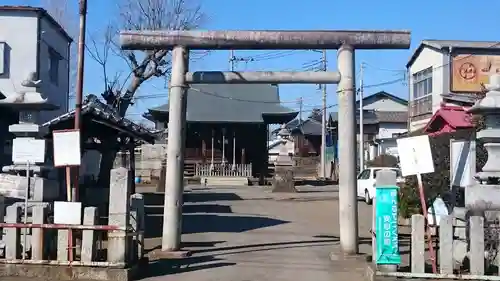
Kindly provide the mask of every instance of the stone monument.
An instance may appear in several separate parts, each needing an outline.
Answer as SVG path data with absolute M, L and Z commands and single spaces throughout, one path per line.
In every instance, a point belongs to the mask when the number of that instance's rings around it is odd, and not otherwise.
M 484 98 L 476 102 L 468 111 L 471 113 L 481 115 L 485 117 L 485 128 L 476 134 L 477 139 L 483 142 L 484 147 L 488 154 L 488 158 L 481 172 L 476 173 L 476 183 L 464 188 L 464 205 L 455 207 L 453 213 L 459 227 L 462 224 L 463 228 L 457 227 L 454 234 L 458 239 L 454 240 L 453 250 L 454 260 L 457 266 L 462 264 L 469 251 L 467 243 L 469 234 L 469 225 L 468 221 L 470 216 L 483 216 L 487 225 L 498 219 L 500 214 L 500 74 L 495 74 L 490 76 L 489 84 L 486 85 L 487 92 Z M 490 256 L 489 249 L 485 249 L 485 257 Z
M 24 199 L 26 195 L 25 192 L 28 181 L 26 176 L 21 176 L 20 173 L 26 173 L 29 167 L 30 178 L 29 199 L 39 202 L 57 198 L 59 189 L 57 181 L 48 181 L 42 177 L 44 173 L 52 168 L 44 165 L 45 141 L 37 138 L 43 133 L 38 123 L 37 117 L 40 111 L 53 110 L 58 109 L 58 106 L 50 103 L 42 97 L 40 93 L 35 90 L 41 86 L 41 81 L 36 79 L 36 73 L 30 73 L 27 79 L 22 82 L 22 90 L 15 93 L 3 94 L 7 97 L 0 101 L 0 107 L 7 107 L 19 112 L 19 124 L 14 124 L 9 126 L 9 131 L 16 136 L 13 141 L 12 164 L 2 168 L 2 174 L 0 174 L 0 192 L 6 197 L 10 197 L 20 199 Z
M 283 124 L 281 129 L 278 133 L 278 138 L 282 138 L 286 141 L 284 145 L 282 145 L 278 155 L 275 162 L 275 174 L 272 183 L 273 188 L 271 192 L 297 192 L 295 186 L 293 168 L 293 162 L 292 155 L 290 155 L 286 143 L 291 140 L 290 132 L 286 128 Z

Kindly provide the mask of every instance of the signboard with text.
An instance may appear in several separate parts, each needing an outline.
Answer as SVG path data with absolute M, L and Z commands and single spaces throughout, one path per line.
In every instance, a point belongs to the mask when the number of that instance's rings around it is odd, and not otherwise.
M 451 68 L 450 86 L 451 92 L 479 93 L 483 89 L 482 84 L 488 84 L 490 75 L 500 73 L 500 55 L 485 55 L 463 54 L 454 55 L 452 59 Z
M 401 259 L 399 251 L 398 222 L 398 186 L 383 186 L 376 188 L 376 226 L 375 230 L 376 234 L 376 264 L 401 264 Z

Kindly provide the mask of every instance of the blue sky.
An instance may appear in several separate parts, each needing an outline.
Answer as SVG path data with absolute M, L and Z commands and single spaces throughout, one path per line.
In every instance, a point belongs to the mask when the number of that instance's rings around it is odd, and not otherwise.
M 412 53 L 422 39 L 474 40 L 495 41 L 500 40 L 498 11 L 500 11 L 500 1 L 494 0 L 459 1 L 443 0 L 398 1 L 394 0 L 371 1 L 367 0 L 309 0 L 305 1 L 289 0 L 201 0 L 208 19 L 203 29 L 247 29 L 372 29 L 403 29 L 412 31 L 412 45 L 410 50 L 388 50 L 356 51 L 356 63 L 358 67 L 362 61 L 367 64 L 365 71 L 365 85 L 375 84 L 400 78 L 407 62 Z M 284 52 L 276 51 L 276 55 L 267 55 L 270 51 L 237 51 L 235 56 L 261 58 L 260 62 L 238 63 L 236 70 L 299 70 L 312 61 L 320 59 L 322 54 L 309 51 Z M 281 100 L 288 106 L 297 108 L 296 100 L 301 96 L 304 101 L 304 110 L 308 110 L 321 104 L 321 94 L 316 85 L 281 85 L 280 90 Z M 130 117 L 140 118 L 140 114 L 150 107 L 166 103 L 167 93 L 163 79 L 157 79 L 140 88 L 139 96 L 157 94 L 157 98 L 138 98 L 135 105 L 130 109 Z M 95 32 L 102 28 L 113 16 L 115 9 L 115 1 L 107 0 L 89 0 L 88 31 Z M 218 51 L 210 54 L 202 60 L 191 64 L 191 70 L 227 70 L 229 66 L 228 59 L 229 51 Z M 99 93 L 102 88 L 102 77 L 100 67 L 87 56 L 85 80 L 85 93 Z M 366 95 L 382 90 L 407 98 L 407 86 L 400 82 L 391 85 L 366 89 Z M 328 68 L 336 71 L 336 50 L 328 51 Z M 328 86 L 328 105 L 336 104 L 335 85 Z M 112 65 L 113 70 L 126 71 L 125 65 L 117 62 Z M 38 2 L 33 0 L 13 2 Z

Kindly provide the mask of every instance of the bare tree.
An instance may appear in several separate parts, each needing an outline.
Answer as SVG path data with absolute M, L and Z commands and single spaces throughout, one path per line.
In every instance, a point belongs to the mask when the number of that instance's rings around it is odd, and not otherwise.
M 88 42 L 86 48 L 89 56 L 101 66 L 104 84 L 102 96 L 108 105 L 112 105 L 123 118 L 132 103 L 134 97 L 141 85 L 156 78 L 168 79 L 171 68 L 170 54 L 169 50 L 134 51 L 124 51 L 120 49 L 117 43 L 118 30 L 187 30 L 197 28 L 203 22 L 204 18 L 199 0 L 117 0 L 119 15 L 116 21 L 111 21 L 105 29 L 88 36 Z M 99 184 L 104 186 L 109 184 L 109 171 L 112 167 L 118 151 L 117 139 L 102 142 L 110 145 L 101 150 L 102 155 L 101 159 L 99 177 Z M 111 73 L 108 63 L 112 57 L 123 59 L 127 66 L 126 72 Z
M 128 66 L 129 73 L 116 73 L 111 76 L 107 70 L 102 71 L 105 72 L 103 97 L 108 103 L 116 108 L 120 115 L 124 116 L 140 86 L 146 82 L 159 77 L 168 78 L 171 66 L 169 50 L 135 51 L 121 51 L 116 43 L 117 35 L 119 30 L 187 30 L 199 27 L 205 18 L 198 0 L 119 0 L 118 9 L 119 13 L 118 20 L 110 23 L 103 34 L 91 36 L 89 45 L 87 49 L 91 57 L 105 69 L 111 51 L 113 55 L 121 57 Z M 99 37 L 104 39 L 100 41 L 95 39 Z

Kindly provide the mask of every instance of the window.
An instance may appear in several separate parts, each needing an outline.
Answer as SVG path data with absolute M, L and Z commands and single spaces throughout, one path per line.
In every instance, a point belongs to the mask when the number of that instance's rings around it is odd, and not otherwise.
M 59 63 L 61 59 L 61 56 L 54 49 L 49 47 L 49 59 L 48 63 L 49 71 L 49 76 L 50 82 L 56 85 L 60 84 L 59 83 Z
M 423 97 L 432 93 L 432 77 L 433 71 L 432 67 L 426 69 L 413 74 L 413 100 Z
M 412 117 L 424 115 L 429 113 L 432 114 L 432 95 L 428 95 L 423 97 L 416 100 L 414 100 L 409 103 L 410 111 L 410 117 Z
M 364 170 L 363 172 L 359 174 L 358 179 L 363 180 L 369 179 L 370 174 L 370 170 Z

